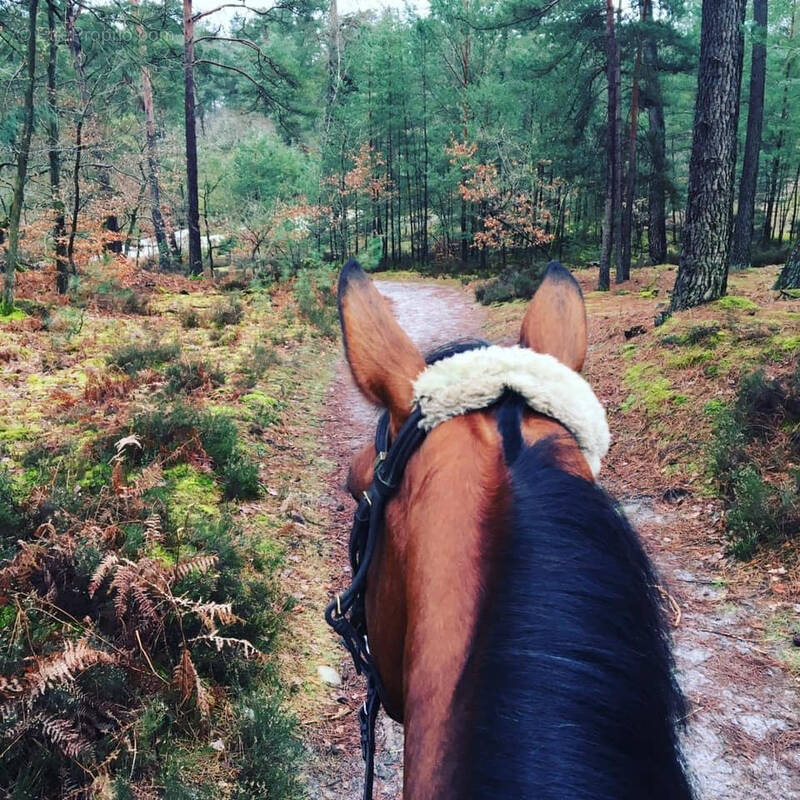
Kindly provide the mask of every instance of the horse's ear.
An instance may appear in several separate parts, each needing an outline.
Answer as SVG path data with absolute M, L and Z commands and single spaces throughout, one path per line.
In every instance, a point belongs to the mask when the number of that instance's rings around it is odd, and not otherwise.
M 584 363 L 587 346 L 587 328 L 585 306 L 580 286 L 568 270 L 557 261 L 552 261 L 547 266 L 543 281 L 530 302 L 522 322 L 520 337 L 521 344 L 537 352 L 550 354 L 575 371 L 580 371 Z
M 393 316 L 387 301 L 376 289 L 372 282 L 354 259 L 350 259 L 340 273 L 338 288 L 339 311 L 346 354 L 356 385 L 371 402 L 390 408 L 393 429 L 397 430 L 410 413 L 413 401 L 413 381 L 425 367 L 424 358 Z

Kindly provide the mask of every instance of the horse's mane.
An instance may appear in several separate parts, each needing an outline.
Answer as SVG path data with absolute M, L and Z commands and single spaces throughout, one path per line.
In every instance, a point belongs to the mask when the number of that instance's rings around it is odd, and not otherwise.
M 535 798 L 539 800 L 682 800 L 692 795 L 682 762 L 676 732 L 685 707 L 674 677 L 667 630 L 656 588 L 657 579 L 638 537 L 613 501 L 597 486 L 556 467 L 551 444 L 547 440 L 529 448 L 519 438 L 519 406 L 503 402 L 497 413 L 511 475 L 510 525 L 499 553 L 456 701 L 470 704 L 461 711 L 471 720 L 462 796 L 480 798 Z

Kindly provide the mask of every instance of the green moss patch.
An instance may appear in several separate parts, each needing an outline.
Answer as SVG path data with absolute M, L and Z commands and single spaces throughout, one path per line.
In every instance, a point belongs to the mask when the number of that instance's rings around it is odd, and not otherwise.
M 760 308 L 757 304 L 748 298 L 741 296 L 729 295 L 717 301 L 716 305 L 720 308 L 727 310 L 756 311 Z
M 18 321 L 24 320 L 28 316 L 24 311 L 17 307 L 14 307 L 9 310 L 0 309 L 0 323 Z
M 640 409 L 645 411 L 649 414 L 655 414 L 674 403 L 680 404 L 685 403 L 687 399 L 674 390 L 669 379 L 658 374 L 658 367 L 651 363 L 641 363 L 630 367 L 625 373 L 624 382 L 631 392 L 621 406 L 624 413 L 634 409 Z
M 187 464 L 180 464 L 165 471 L 166 491 L 168 517 L 172 525 L 179 526 L 201 519 L 218 519 L 220 515 L 219 504 L 221 500 L 221 493 L 216 485 L 213 477 Z

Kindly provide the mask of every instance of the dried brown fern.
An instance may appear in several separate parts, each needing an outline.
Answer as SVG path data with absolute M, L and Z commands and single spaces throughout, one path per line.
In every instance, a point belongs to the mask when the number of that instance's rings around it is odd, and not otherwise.
M 0 695 L 22 699 L 27 704 L 50 689 L 73 682 L 78 674 L 98 664 L 115 664 L 119 662 L 119 656 L 97 649 L 86 640 L 74 641 L 66 640 L 62 651 L 38 660 L 20 676 L 0 676 Z

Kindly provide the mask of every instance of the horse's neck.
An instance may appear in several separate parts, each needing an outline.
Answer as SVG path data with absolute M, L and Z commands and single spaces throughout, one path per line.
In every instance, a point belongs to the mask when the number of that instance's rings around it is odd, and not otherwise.
M 411 497 L 401 498 L 402 517 L 390 527 L 403 531 L 407 622 L 404 640 L 403 677 L 406 739 L 404 797 L 419 800 L 460 796 L 457 765 L 463 763 L 470 724 L 470 677 L 464 673 L 470 651 L 477 645 L 475 624 L 481 615 L 480 605 L 490 579 L 493 550 L 505 536 L 510 489 L 496 422 L 488 413 L 458 418 L 429 434 L 424 461 L 410 466 L 426 473 L 413 475 L 408 485 L 418 487 Z M 524 438 L 529 442 L 548 435 L 568 436 L 560 425 L 535 414 L 523 423 Z M 575 472 L 590 472 L 570 436 L 564 454 Z

